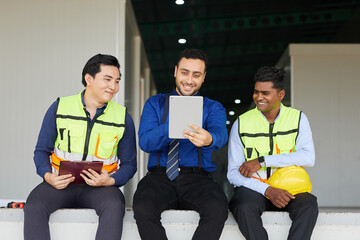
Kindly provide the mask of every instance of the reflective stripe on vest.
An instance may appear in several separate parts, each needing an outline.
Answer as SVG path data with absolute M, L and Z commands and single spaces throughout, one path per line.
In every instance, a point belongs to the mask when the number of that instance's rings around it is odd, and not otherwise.
M 57 138 L 55 142 L 55 147 L 53 155 L 51 157 L 53 167 L 57 170 L 61 160 L 78 161 L 104 161 L 103 168 L 110 173 L 116 171 L 118 168 L 117 147 L 119 142 L 123 136 L 125 128 L 125 122 L 126 108 L 112 101 L 109 101 L 103 113 L 94 120 L 91 126 L 82 103 L 81 92 L 80 94 L 59 99 L 58 107 L 56 114 Z
M 264 117 L 259 110 L 255 108 L 239 116 L 239 135 L 244 147 L 245 160 L 247 161 L 255 159 L 261 156 L 280 154 L 287 154 L 291 152 L 295 152 L 296 139 L 298 135 L 301 112 L 295 109 L 281 105 L 280 116 L 274 123 L 270 124 Z M 271 176 L 276 169 L 275 167 L 271 167 L 271 171 L 267 172 L 267 168 L 265 166 L 253 174 L 253 177 L 265 182 L 267 178 Z
M 58 171 L 60 165 L 60 161 L 83 161 L 79 159 L 83 156 L 83 154 L 71 153 L 59 150 L 58 148 L 55 148 L 54 151 L 51 156 L 53 170 Z M 86 159 L 86 161 L 92 162 L 95 161 L 99 161 L 103 162 L 103 167 L 108 173 L 112 173 L 116 171 L 117 170 L 120 163 L 120 161 L 117 156 L 117 155 L 112 156 L 110 159 L 102 159 L 98 158 L 95 156 L 88 155 Z

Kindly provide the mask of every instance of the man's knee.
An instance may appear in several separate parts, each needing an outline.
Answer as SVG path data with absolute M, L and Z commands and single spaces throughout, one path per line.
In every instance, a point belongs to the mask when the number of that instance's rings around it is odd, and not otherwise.
M 207 207 L 202 209 L 204 210 L 201 210 L 200 215 L 202 217 L 207 217 L 210 219 L 216 220 L 219 221 L 224 221 L 227 219 L 229 211 L 228 210 L 228 203 L 226 199 L 227 198 L 223 199 L 214 199 L 203 205 Z
M 233 197 L 230 202 L 229 204 L 229 208 L 236 220 L 237 219 L 240 217 L 245 218 L 243 217 L 249 216 L 255 214 L 260 214 L 261 216 L 261 208 L 257 202 L 252 200 L 253 199 L 245 198 L 246 197 L 239 198 Z
M 154 203 L 149 199 L 145 199 L 141 198 L 137 199 L 134 198 L 133 206 L 134 216 L 134 217 L 137 221 L 145 219 L 150 219 L 154 217 L 159 218 L 160 218 L 161 214 L 162 211 L 157 210 L 157 209 Z
M 49 211 L 44 203 L 40 201 L 27 201 L 24 207 L 24 212 L 25 216 L 33 216 L 38 214 L 50 216 L 51 212 L 49 212 Z
M 316 219 L 319 213 L 317 199 L 315 196 L 309 193 L 303 193 L 295 195 L 295 199 L 293 204 L 289 210 L 290 218 L 294 219 L 301 216 L 306 217 L 313 219 Z
M 301 208 L 305 210 L 307 209 L 316 212 L 318 212 L 318 205 L 316 196 L 313 195 L 309 193 L 303 193 L 295 195 L 296 203 L 298 208 Z
M 243 200 L 241 201 L 234 201 L 230 202 L 230 208 L 231 212 L 239 212 L 239 214 L 246 214 L 250 212 L 255 211 L 253 210 L 257 208 L 256 207 L 251 201 L 247 200 Z
M 118 197 L 120 198 L 109 198 L 104 201 L 104 205 L 107 207 L 111 208 L 114 211 L 119 211 L 124 212 L 125 208 L 125 201 L 123 197 Z
M 107 193 L 102 196 L 99 196 L 99 198 L 98 205 L 97 203 L 94 207 L 94 208 L 99 216 L 101 213 L 110 212 L 114 214 L 119 214 L 117 215 L 123 216 L 125 212 L 125 201 L 124 197 L 122 193 L 116 189 L 116 191 L 112 191 Z

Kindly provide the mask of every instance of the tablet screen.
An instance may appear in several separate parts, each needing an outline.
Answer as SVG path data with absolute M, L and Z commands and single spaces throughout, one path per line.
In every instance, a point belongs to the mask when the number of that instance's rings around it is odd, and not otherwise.
M 176 139 L 184 139 L 184 130 L 189 130 L 194 132 L 196 131 L 189 127 L 190 123 L 194 124 L 202 128 L 203 106 L 203 97 L 199 96 L 169 96 L 169 138 Z

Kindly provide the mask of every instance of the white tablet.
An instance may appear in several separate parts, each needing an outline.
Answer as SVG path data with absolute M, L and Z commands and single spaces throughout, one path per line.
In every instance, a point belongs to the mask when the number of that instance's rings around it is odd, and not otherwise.
M 176 139 L 184 139 L 184 130 L 189 130 L 194 132 L 196 131 L 189 127 L 190 123 L 194 124 L 202 128 L 203 106 L 203 97 L 199 96 L 169 96 L 169 138 Z

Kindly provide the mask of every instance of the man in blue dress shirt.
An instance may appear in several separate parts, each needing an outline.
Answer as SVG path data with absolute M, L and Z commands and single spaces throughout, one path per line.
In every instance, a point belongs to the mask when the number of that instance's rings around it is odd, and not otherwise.
M 61 208 L 93 208 L 99 216 L 99 223 L 95 239 L 100 240 L 104 239 L 108 240 L 121 238 L 125 205 L 125 199 L 119 187 L 127 183 L 135 173 L 137 168 L 136 153 L 136 138 L 134 125 L 131 116 L 126 112 L 126 108 L 116 103 L 111 100 L 119 90 L 120 73 L 118 60 L 114 56 L 98 54 L 88 60 L 83 70 L 82 80 L 85 90 L 76 95 L 57 99 L 50 107 L 45 115 L 34 152 L 34 159 L 38 175 L 44 179 L 30 194 L 27 200 L 24 211 L 24 240 L 50 240 L 50 234 L 48 221 L 51 213 Z M 58 173 L 60 162 L 65 160 L 82 161 L 103 161 L 103 168 L 100 174 L 91 169 L 85 170 L 80 174 L 86 183 L 80 184 L 72 184 L 75 178 L 70 174 L 62 175 Z
M 224 145 L 227 140 L 226 117 L 225 108 L 218 102 L 204 97 L 203 108 L 203 128 L 189 124 L 197 133 L 189 131 L 184 132 L 185 139 L 180 139 L 178 147 L 178 159 L 179 171 L 174 180 L 167 176 L 166 169 L 170 144 L 174 141 L 167 136 L 169 131 L 167 99 L 169 95 L 192 96 L 200 95 L 199 90 L 204 81 L 206 73 L 207 56 L 203 51 L 196 49 L 186 49 L 180 53 L 174 73 L 176 87 L 170 94 L 159 94 L 148 99 L 143 110 L 139 130 L 139 146 L 144 151 L 150 153 L 148 168 L 149 172 L 139 183 L 134 198 L 134 214 L 140 235 L 142 239 L 155 239 L 160 240 L 167 239 L 165 231 L 160 222 L 162 211 L 169 209 L 187 209 L 197 211 L 200 215 L 199 225 L 192 238 L 205 240 L 219 239 L 228 213 L 227 200 L 222 188 L 209 177 L 209 173 L 216 170 L 216 166 L 211 160 L 211 153 Z
M 288 239 L 310 239 L 318 214 L 317 200 L 315 196 L 307 192 L 292 195 L 288 191 L 268 185 L 266 181 L 277 168 L 285 167 L 294 165 L 299 166 L 312 167 L 315 162 L 314 144 L 311 131 L 307 117 L 301 111 L 284 106 L 281 102 L 285 95 L 283 84 L 286 71 L 273 67 L 264 67 L 259 69 L 254 78 L 255 84 L 253 97 L 256 107 L 241 115 L 234 123 L 231 130 L 228 149 L 228 178 L 230 183 L 235 186 L 234 194 L 230 202 L 229 208 L 237 222 L 240 230 L 246 239 L 262 240 L 269 238 L 262 224 L 261 217 L 263 211 L 288 211 L 290 217 L 293 222 L 289 232 Z

